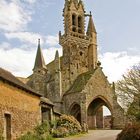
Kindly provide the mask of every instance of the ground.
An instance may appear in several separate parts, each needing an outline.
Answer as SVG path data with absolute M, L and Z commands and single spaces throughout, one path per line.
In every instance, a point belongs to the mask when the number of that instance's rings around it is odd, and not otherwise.
M 120 130 L 90 130 L 88 134 L 84 135 L 71 137 L 67 138 L 62 138 L 58 140 L 115 140 L 117 135 L 122 131 Z

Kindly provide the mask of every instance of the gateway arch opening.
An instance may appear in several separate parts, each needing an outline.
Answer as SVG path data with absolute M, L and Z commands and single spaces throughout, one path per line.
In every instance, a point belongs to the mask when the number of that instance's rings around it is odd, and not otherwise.
M 70 107 L 70 115 L 74 116 L 79 122 L 80 124 L 81 122 L 81 108 L 79 104 L 75 103 Z
M 112 118 L 111 107 L 107 101 L 106 101 L 102 98 L 99 97 L 95 99 L 89 104 L 87 112 L 87 121 L 89 129 L 111 129 L 113 125 Z

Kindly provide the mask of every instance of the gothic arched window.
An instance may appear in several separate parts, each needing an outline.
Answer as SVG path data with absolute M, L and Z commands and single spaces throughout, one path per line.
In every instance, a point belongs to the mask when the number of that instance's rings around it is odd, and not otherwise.
M 81 33 L 82 33 L 82 17 L 80 16 L 78 16 L 78 29 L 79 27 L 78 32 Z
M 76 15 L 74 13 L 72 16 L 72 25 L 76 26 Z

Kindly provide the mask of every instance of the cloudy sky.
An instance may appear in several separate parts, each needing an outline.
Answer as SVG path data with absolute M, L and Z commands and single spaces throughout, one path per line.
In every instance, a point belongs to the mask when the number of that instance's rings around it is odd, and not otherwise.
M 37 41 L 39 37 L 41 40 L 41 45 L 45 59 L 46 63 L 47 63 L 54 59 L 55 50 L 59 50 L 60 54 L 62 54 L 61 46 L 58 45 L 58 33 L 60 29 L 63 33 L 63 22 L 62 11 L 64 4 L 64 0 L 0 0 L 0 67 L 4 68 L 10 71 L 17 76 L 21 76 L 25 77 L 31 74 L 34 63 L 37 46 Z M 120 79 L 122 74 L 125 73 L 128 68 L 134 64 L 138 63 L 140 60 L 140 15 L 139 17 L 140 9 L 140 0 L 83 0 L 84 2 L 87 13 L 92 12 L 95 24 L 98 34 L 98 44 L 99 58 L 102 63 L 103 69 L 108 78 L 111 82 Z

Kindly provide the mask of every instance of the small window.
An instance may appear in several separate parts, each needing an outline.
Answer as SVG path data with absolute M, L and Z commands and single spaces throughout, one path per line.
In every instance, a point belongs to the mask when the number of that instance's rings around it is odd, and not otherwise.
M 80 56 L 84 55 L 83 54 L 83 52 L 80 52 Z

